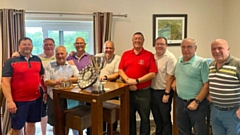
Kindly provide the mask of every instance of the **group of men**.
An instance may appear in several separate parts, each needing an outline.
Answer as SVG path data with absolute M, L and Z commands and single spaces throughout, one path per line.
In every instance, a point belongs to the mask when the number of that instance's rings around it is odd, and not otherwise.
M 211 101 L 211 122 L 214 135 L 240 135 L 240 111 L 239 107 L 240 99 L 240 60 L 230 55 L 230 49 L 226 40 L 222 39 L 217 39 L 212 42 L 211 47 L 212 56 L 216 59 L 209 64 L 205 59 L 196 55 L 197 45 L 196 41 L 191 38 L 183 39 L 181 46 L 182 56 L 177 60 L 173 54 L 167 49 L 168 45 L 167 39 L 163 37 L 158 37 L 155 41 L 155 53 L 145 50 L 143 46 L 144 42 L 144 36 L 140 31 L 133 34 L 132 41 L 133 49 L 124 52 L 121 57 L 114 54 L 115 47 L 113 41 L 107 41 L 104 45 L 104 53 L 106 64 L 102 70 L 100 76 L 99 80 L 116 80 L 120 76 L 123 82 L 129 84 L 130 96 L 130 131 L 129 135 L 136 135 L 136 112 L 138 112 L 140 119 L 140 135 L 150 135 L 150 111 L 151 109 L 156 127 L 155 135 L 172 135 L 171 108 L 173 93 L 177 93 L 176 106 L 177 125 L 180 135 L 191 135 L 193 127 L 195 135 L 206 135 L 205 119 L 207 106 Z M 5 62 L 2 75 L 2 82 L 3 92 L 6 98 L 8 111 L 11 113 L 13 135 L 20 135 L 22 127 L 26 125 L 26 131 L 27 135 L 34 135 L 35 132 L 34 123 L 40 121 L 42 115 L 43 127 L 46 125 L 46 116 L 46 107 L 42 107 L 42 101 L 47 102 L 47 107 L 48 123 L 54 126 L 53 100 L 52 92 L 52 88 L 57 85 L 61 84 L 63 78 L 58 76 L 60 69 L 66 68 L 72 71 L 66 77 L 72 81 L 77 81 L 76 77 L 79 70 L 90 64 L 90 60 L 91 55 L 85 52 L 86 43 L 84 39 L 80 37 L 76 38 L 74 45 L 77 52 L 67 57 L 67 52 L 65 46 L 59 46 L 55 48 L 54 40 L 50 38 L 45 39 L 43 47 L 44 53 L 38 57 L 31 54 L 32 48 L 32 40 L 26 37 L 19 40 L 18 46 L 19 50 L 19 56 L 11 58 Z M 46 82 L 41 84 L 41 90 L 39 90 L 39 82 Z M 43 134 L 47 132 L 43 128 Z

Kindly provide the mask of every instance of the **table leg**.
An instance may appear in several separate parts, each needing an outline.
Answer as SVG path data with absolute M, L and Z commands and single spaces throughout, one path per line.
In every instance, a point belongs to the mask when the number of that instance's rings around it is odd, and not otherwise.
M 127 87 L 125 90 L 125 93 L 120 96 L 121 103 L 120 114 L 120 134 L 123 135 L 129 135 L 129 90 Z
M 102 135 L 103 133 L 103 103 L 102 101 L 98 101 L 95 99 L 94 98 L 91 104 L 91 108 L 92 120 L 92 135 Z
M 57 130 L 55 130 L 55 134 L 58 135 L 65 135 L 66 132 L 65 129 L 66 131 L 65 124 L 64 111 L 65 103 L 64 99 L 59 98 L 59 94 L 54 93 L 53 95 L 54 99 L 53 102 L 54 100 L 54 113 L 55 117 L 54 115 L 55 119 L 55 129 L 59 129 Z

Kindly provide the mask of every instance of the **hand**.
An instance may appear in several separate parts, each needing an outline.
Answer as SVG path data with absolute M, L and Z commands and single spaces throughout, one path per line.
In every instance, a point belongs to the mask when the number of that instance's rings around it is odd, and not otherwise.
M 14 52 L 12 55 L 12 57 L 19 57 L 20 56 L 19 52 Z
M 237 117 L 240 119 L 240 107 L 236 112 Z
M 137 86 L 135 85 L 130 85 L 129 87 L 130 91 L 136 91 L 137 90 Z
M 17 109 L 16 104 L 12 101 L 7 101 L 7 108 L 10 113 L 16 113 Z
M 206 97 L 209 102 L 212 102 L 212 100 L 209 94 L 207 97 Z
M 100 76 L 99 78 L 100 82 L 107 80 L 106 79 L 106 77 L 104 76 Z
M 73 60 L 69 60 L 68 62 L 67 60 L 68 64 L 72 65 L 76 65 L 75 64 Z
M 166 95 L 164 94 L 162 98 L 162 102 L 164 103 L 168 103 L 169 97 L 171 95 Z
M 56 85 L 60 85 L 62 83 L 63 79 L 64 78 L 59 78 L 54 81 L 56 81 Z
M 128 78 L 126 81 L 127 84 L 132 85 L 136 85 L 137 84 L 136 79 Z
M 48 96 L 48 94 L 47 93 L 43 93 L 43 102 L 46 104 Z
M 190 110 L 196 110 L 198 106 L 198 104 L 194 101 L 193 101 L 186 107 Z

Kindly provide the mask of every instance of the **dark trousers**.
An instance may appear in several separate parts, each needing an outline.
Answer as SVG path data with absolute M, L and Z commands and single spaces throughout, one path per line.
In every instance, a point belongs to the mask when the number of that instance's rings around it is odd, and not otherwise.
M 167 103 L 163 103 L 162 100 L 162 98 L 164 94 L 165 90 L 157 90 L 151 89 L 151 108 L 154 119 L 155 125 L 156 123 L 156 128 L 155 135 L 172 135 L 172 130 L 171 113 L 171 107 L 172 101 L 173 91 L 170 92 L 169 99 Z
M 150 112 L 150 101 L 151 97 L 150 92 L 150 88 L 146 88 L 148 89 L 134 91 L 130 91 L 130 134 L 128 135 L 136 135 L 136 112 L 138 112 L 140 116 L 140 135 L 150 135 L 150 122 L 149 118 Z
M 176 108 L 177 122 L 177 126 L 179 130 L 179 135 L 191 135 L 192 127 L 194 128 L 195 135 L 205 135 L 206 133 L 206 124 L 205 120 L 206 116 L 206 110 L 208 102 L 205 98 L 200 104 L 199 104 L 197 109 L 195 110 L 190 110 L 187 108 L 188 104 L 192 101 L 187 101 L 183 100 L 178 97 L 176 99 Z

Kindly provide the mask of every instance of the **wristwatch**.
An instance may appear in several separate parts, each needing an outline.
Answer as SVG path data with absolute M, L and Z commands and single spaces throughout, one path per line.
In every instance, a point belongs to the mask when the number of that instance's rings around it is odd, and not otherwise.
M 198 104 L 200 104 L 200 101 L 196 99 L 193 100 Z
M 164 95 L 170 95 L 170 91 L 169 93 L 165 92 Z

